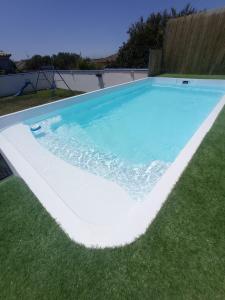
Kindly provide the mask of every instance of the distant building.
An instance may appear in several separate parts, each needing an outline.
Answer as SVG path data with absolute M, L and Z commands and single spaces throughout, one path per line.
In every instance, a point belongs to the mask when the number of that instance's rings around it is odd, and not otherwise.
M 5 52 L 0 50 L 0 72 L 2 71 L 7 74 L 7 73 L 11 73 L 15 71 L 15 68 L 13 62 L 10 60 L 11 54 Z

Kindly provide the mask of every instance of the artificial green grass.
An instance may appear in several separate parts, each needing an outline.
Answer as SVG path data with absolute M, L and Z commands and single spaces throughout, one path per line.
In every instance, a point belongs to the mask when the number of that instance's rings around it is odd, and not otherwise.
M 55 101 L 64 98 L 76 95 L 83 93 L 82 92 L 66 90 L 62 89 L 56 89 L 54 95 L 52 95 L 52 90 L 43 90 L 39 91 L 36 93 L 31 93 L 15 97 L 13 96 L 0 98 L 0 115 L 2 115 L 10 113 L 39 105 Z
M 190 74 L 177 74 L 179 73 L 175 74 L 165 73 L 166 74 L 161 74 L 158 76 L 162 77 L 166 77 L 179 78 L 188 78 L 205 79 L 218 79 L 225 80 L 225 75 L 206 75 Z
M 1 299 L 108 299 L 205 299 L 225 299 L 225 142 L 225 108 L 210 132 L 206 137 L 196 154 L 171 193 L 167 201 L 145 234 L 131 244 L 121 248 L 100 250 L 88 249 L 73 242 L 61 230 L 22 181 L 20 178 L 12 177 L 0 183 L 0 295 Z

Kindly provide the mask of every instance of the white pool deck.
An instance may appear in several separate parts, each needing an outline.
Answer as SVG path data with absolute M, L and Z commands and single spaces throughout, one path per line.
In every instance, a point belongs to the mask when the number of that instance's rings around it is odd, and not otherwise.
M 55 156 L 39 144 L 30 131 L 29 126 L 24 125 L 21 121 L 41 113 L 48 112 L 71 103 L 78 102 L 85 100 L 85 95 L 65 99 L 55 103 L 49 104 L 4 116 L 0 118 L 0 149 L 16 173 L 21 176 L 46 209 L 71 239 L 88 247 L 109 247 L 120 246 L 131 242 L 144 233 L 157 214 L 175 184 L 223 107 L 225 103 L 225 96 L 223 96 L 177 157 L 149 194 L 140 202 L 135 201 L 129 197 L 128 193 L 115 183 L 71 165 Z M 198 84 L 200 80 L 203 85 L 221 85 L 225 86 L 225 82 L 221 80 L 201 80 L 187 79 L 192 84 Z M 153 78 L 148 80 L 180 84 L 183 79 Z

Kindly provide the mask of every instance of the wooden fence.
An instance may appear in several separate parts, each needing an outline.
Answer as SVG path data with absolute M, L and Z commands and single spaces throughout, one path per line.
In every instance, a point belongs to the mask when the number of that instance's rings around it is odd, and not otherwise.
M 170 20 L 167 25 L 164 44 L 163 55 L 163 71 L 168 73 L 215 74 L 225 74 L 225 8 L 218 10 L 210 11 Z

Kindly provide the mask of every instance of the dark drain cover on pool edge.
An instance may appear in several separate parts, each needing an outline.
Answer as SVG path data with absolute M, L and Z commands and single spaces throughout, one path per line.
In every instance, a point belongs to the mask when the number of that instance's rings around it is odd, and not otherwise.
M 0 180 L 2 180 L 11 175 L 12 175 L 12 172 L 10 168 L 9 167 L 1 154 L 0 152 Z

